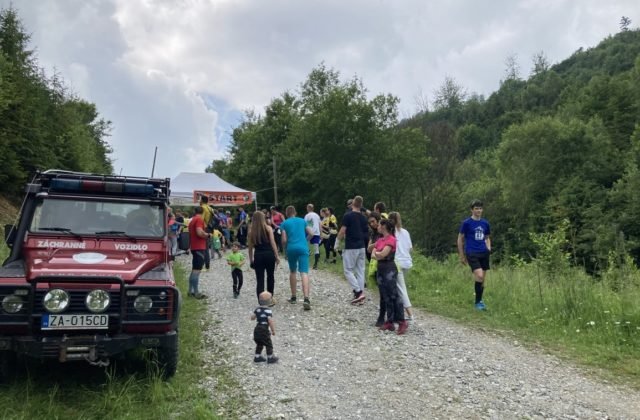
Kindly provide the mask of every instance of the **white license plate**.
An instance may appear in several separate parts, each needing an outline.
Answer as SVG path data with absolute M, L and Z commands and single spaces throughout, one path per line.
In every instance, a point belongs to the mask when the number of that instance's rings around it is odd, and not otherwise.
M 46 330 L 64 330 L 87 329 L 108 329 L 109 319 L 109 315 L 97 315 L 93 314 L 81 315 L 74 315 L 70 314 L 58 315 L 51 314 L 47 315 L 43 315 L 41 321 L 41 329 Z

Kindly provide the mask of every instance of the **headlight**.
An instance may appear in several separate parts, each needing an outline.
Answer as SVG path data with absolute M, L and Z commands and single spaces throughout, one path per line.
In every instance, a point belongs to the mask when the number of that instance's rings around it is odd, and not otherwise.
M 7 295 L 2 301 L 2 307 L 5 312 L 12 314 L 19 312 L 22 308 L 24 303 L 23 299 L 19 296 L 15 295 Z
M 70 298 L 67 292 L 61 289 L 53 289 L 48 292 L 45 296 L 43 302 L 44 306 L 49 312 L 54 313 L 59 313 L 64 311 L 69 306 L 70 302 Z
M 150 311 L 153 305 L 153 301 L 152 301 L 151 297 L 150 297 L 146 295 L 142 295 L 137 297 L 134 301 L 134 306 L 135 310 L 141 313 L 145 313 Z
M 108 292 L 104 290 L 100 289 L 96 289 L 89 292 L 85 300 L 86 306 L 88 310 L 94 313 L 100 313 L 105 311 L 109 307 L 110 303 L 110 296 Z

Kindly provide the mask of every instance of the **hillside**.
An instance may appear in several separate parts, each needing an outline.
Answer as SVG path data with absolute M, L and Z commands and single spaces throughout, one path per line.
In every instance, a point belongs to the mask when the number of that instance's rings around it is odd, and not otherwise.
M 13 203 L 9 201 L 4 197 L 0 196 L 0 226 L 3 228 L 5 224 L 9 224 L 14 223 L 20 209 Z

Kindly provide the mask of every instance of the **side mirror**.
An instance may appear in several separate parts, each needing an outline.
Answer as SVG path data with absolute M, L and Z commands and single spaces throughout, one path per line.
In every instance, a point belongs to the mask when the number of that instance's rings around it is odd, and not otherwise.
M 4 237 L 6 244 L 11 248 L 15 240 L 17 230 L 15 225 L 14 225 L 9 224 L 5 225 Z

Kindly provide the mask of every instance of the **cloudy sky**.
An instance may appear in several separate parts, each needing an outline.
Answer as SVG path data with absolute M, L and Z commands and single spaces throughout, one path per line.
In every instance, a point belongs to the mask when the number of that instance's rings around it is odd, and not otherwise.
M 96 104 L 102 116 L 114 122 L 111 140 L 115 173 L 143 176 L 151 174 L 154 148 L 159 147 L 155 176 L 174 177 L 179 171 L 203 171 L 211 160 L 225 156 L 231 130 L 239 122 L 244 110 L 251 109 L 261 112 L 271 99 L 298 87 L 313 68 L 322 62 L 340 72 L 344 79 L 358 74 L 372 95 L 389 92 L 401 98 L 401 112 L 405 117 L 413 113 L 424 99 L 432 99 L 434 90 L 450 75 L 469 91 L 487 95 L 496 90 L 504 74 L 506 57 L 516 53 L 523 77 L 529 74 L 533 54 L 542 50 L 551 63 L 559 62 L 581 47 L 592 47 L 608 35 L 618 32 L 621 15 L 630 17 L 634 28 L 640 23 L 640 0 L 447 0 L 45 0 L 0 0 L 1 9 L 13 4 L 31 37 L 40 64 L 49 75 L 56 70 L 78 95 Z

